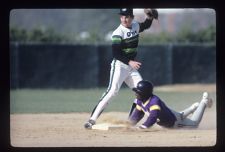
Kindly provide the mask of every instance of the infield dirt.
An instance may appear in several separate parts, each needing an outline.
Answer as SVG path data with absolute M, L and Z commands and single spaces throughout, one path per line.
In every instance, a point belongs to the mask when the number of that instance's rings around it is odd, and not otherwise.
M 98 130 L 86 130 L 83 126 L 84 122 L 88 119 L 89 115 L 88 113 L 53 114 L 11 114 L 11 145 L 17 147 L 131 147 L 152 146 L 156 147 L 169 146 L 212 146 L 216 144 L 216 124 L 215 113 L 207 109 L 200 125 L 198 129 L 168 129 L 162 128 L 156 125 L 145 131 L 134 131 L 127 129 L 102 131 Z M 98 121 L 98 123 L 109 122 L 118 124 L 125 120 L 128 114 L 120 112 L 110 112 L 102 115 L 102 116 Z
M 149 129 L 144 131 L 135 131 L 125 128 L 105 131 L 97 130 L 86 130 L 83 126 L 88 119 L 91 113 L 59 113 L 25 114 L 10 114 L 10 135 L 11 145 L 17 147 L 172 147 L 185 147 L 192 146 L 190 147 L 201 146 L 215 146 L 217 138 L 216 113 L 216 102 L 211 109 L 206 109 L 199 128 L 195 129 L 189 129 L 185 128 L 177 129 L 168 129 L 162 128 L 157 125 L 155 125 Z M 99 118 L 97 122 L 98 124 L 102 123 L 123 124 L 127 119 L 128 113 L 124 112 L 104 112 Z M 170 86 L 157 89 L 163 89 L 166 91 L 170 91 L 177 90 L 176 87 L 180 90 L 200 90 L 203 88 L 207 91 L 215 91 L 215 85 L 205 86 L 201 86 L 197 85 L 193 87 L 193 85 L 187 85 L 180 89 L 181 86 L 174 85 L 173 89 Z

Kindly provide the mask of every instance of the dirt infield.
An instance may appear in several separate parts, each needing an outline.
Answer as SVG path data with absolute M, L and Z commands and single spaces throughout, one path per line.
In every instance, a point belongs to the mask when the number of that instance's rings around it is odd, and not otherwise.
M 10 133 L 11 145 L 15 147 L 171 147 L 202 146 L 214 146 L 216 143 L 216 104 L 214 104 L 212 108 L 206 109 L 199 128 L 195 129 L 168 129 L 162 128 L 156 125 L 145 131 L 135 131 L 125 128 L 121 129 L 104 131 L 96 130 L 86 130 L 83 126 L 86 120 L 88 120 L 90 113 L 68 113 L 46 114 L 10 114 Z M 162 91 L 168 91 L 170 92 L 175 90 L 186 91 L 197 91 L 203 89 L 210 92 L 215 92 L 215 85 L 206 85 L 208 86 L 200 85 L 174 85 L 173 87 L 169 86 L 155 88 Z M 127 119 L 128 113 L 122 112 L 104 112 L 97 121 L 98 124 L 107 122 L 117 124 L 124 123 Z M 139 124 L 143 122 L 142 120 Z
M 212 146 L 216 144 L 216 125 L 215 112 L 207 109 L 203 118 L 201 124 L 198 129 L 165 129 L 160 127 L 156 125 L 150 129 L 146 131 L 134 131 L 126 129 L 104 131 L 96 130 L 85 130 L 83 127 L 84 121 L 88 119 L 89 115 L 90 114 L 84 113 L 56 114 L 11 114 L 11 145 L 17 147 L 133 147 L 152 146 L 156 147 L 169 146 Z M 108 113 L 104 113 L 97 122 L 99 123 L 106 122 L 119 123 L 122 121 L 126 120 L 127 114 L 119 112 L 112 112 Z

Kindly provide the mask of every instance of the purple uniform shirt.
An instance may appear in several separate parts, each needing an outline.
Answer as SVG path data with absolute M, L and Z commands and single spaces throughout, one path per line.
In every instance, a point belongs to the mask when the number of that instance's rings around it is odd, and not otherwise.
M 140 100 L 136 99 L 136 103 L 137 103 L 136 107 L 132 113 L 129 119 L 134 124 L 138 123 L 144 116 L 144 114 L 147 114 L 148 116 L 147 120 L 143 123 L 144 126 L 149 127 L 150 127 L 157 122 L 157 124 L 166 127 L 171 127 L 173 126 L 175 121 L 176 121 L 176 117 L 175 116 L 172 112 L 158 96 L 154 95 L 144 103 L 143 104 Z

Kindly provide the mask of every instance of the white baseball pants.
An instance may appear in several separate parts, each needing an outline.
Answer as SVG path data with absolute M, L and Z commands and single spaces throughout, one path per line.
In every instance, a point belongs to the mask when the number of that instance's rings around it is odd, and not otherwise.
M 175 129 L 177 127 L 198 127 L 199 123 L 200 123 L 203 116 L 204 111 L 206 107 L 206 106 L 205 102 L 201 101 L 200 103 L 198 102 L 197 102 L 193 104 L 188 108 L 183 111 L 179 112 L 173 111 L 173 112 L 175 115 L 177 119 L 177 120 L 174 125 Z M 188 117 L 191 113 L 192 115 L 189 119 Z
M 115 59 L 111 62 L 110 79 L 108 87 L 108 88 L 105 93 L 104 93 L 100 99 L 99 103 L 97 104 L 92 113 L 90 119 L 96 121 L 96 120 L 100 115 L 102 111 L 103 111 L 112 99 L 115 95 L 116 96 L 123 82 L 125 82 L 128 86 L 128 87 L 132 89 L 132 88 L 136 87 L 138 82 L 142 80 L 142 78 L 140 74 L 137 70 L 132 68 L 131 66 L 127 65 L 122 62 L 118 60 Z

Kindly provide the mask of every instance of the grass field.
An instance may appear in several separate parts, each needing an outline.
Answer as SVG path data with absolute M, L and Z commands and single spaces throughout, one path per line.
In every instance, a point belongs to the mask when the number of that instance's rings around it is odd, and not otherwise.
M 59 113 L 82 112 L 91 112 L 97 103 L 102 94 L 107 88 L 96 89 L 79 89 L 57 90 L 52 90 L 44 89 L 46 90 L 32 89 L 19 89 L 10 91 L 10 111 L 12 114 L 17 113 Z M 162 100 L 166 102 L 167 105 L 173 109 L 178 110 L 183 110 L 194 102 L 201 101 L 202 92 L 205 90 L 189 91 L 168 91 L 156 89 L 155 94 L 159 96 Z M 132 91 L 126 88 L 122 88 L 119 93 L 108 106 L 104 111 L 109 111 L 128 112 L 134 99 L 134 95 Z M 216 101 L 216 92 L 211 90 L 210 95 Z

